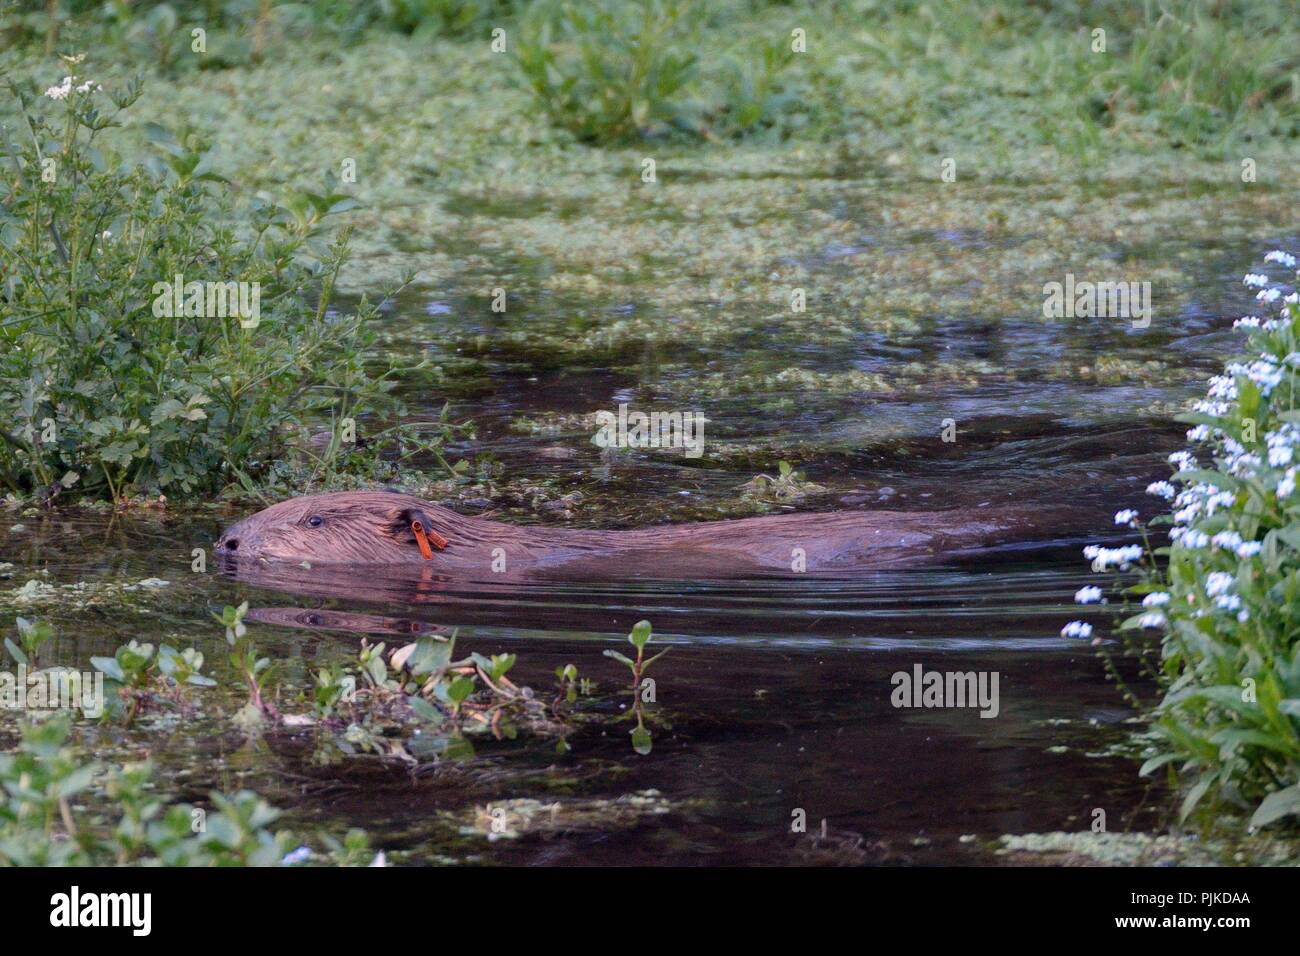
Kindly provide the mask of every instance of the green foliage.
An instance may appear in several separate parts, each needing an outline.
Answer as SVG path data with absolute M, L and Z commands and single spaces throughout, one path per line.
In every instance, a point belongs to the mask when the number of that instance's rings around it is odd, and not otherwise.
M 37 667 L 39 650 L 43 644 L 53 637 L 53 629 L 48 623 L 43 621 L 33 622 L 21 617 L 16 617 L 16 624 L 19 640 L 17 645 L 9 638 L 5 638 L 4 645 L 16 663 L 29 667 Z
M 277 461 L 295 462 L 300 483 L 327 479 L 345 468 L 366 474 L 376 465 L 380 442 L 361 455 L 332 441 L 320 457 L 297 450 L 297 434 L 315 423 L 334 423 L 397 407 L 388 397 L 390 370 L 375 376 L 362 357 L 374 343 L 373 308 L 364 302 L 349 315 L 330 308 L 333 284 L 347 253 L 347 232 L 326 242 L 323 220 L 352 206 L 351 198 L 331 190 L 294 196 L 281 205 L 254 201 L 246 222 L 235 222 L 208 149 L 195 134 L 176 138 L 155 125 L 148 128 L 156 154 L 143 164 L 127 165 L 103 140 L 140 93 L 135 85 L 105 95 L 78 77 L 61 103 L 10 84 L 21 113 L 21 132 L 9 128 L 0 157 L 0 480 L 13 491 L 107 496 L 165 492 L 174 496 L 211 494 L 236 479 L 251 494 Z M 260 289 L 260 320 L 251 328 L 237 316 L 165 315 L 166 285 L 179 276 L 190 282 L 254 282 Z M 185 313 L 206 311 L 216 301 L 201 297 L 186 304 Z
M 167 805 L 153 793 L 153 768 L 145 763 L 105 769 L 95 762 L 84 762 L 69 741 L 71 721 L 63 714 L 45 721 L 23 724 L 21 741 L 15 753 L 0 754 L 0 786 L 5 794 L 0 805 L 0 864 L 17 866 L 156 864 L 179 866 L 279 865 L 292 845 L 292 834 L 269 829 L 281 814 L 250 790 L 230 795 L 211 793 L 212 811 L 185 804 Z M 117 822 L 106 829 L 78 820 L 72 804 L 74 796 L 85 800 L 96 786 L 101 786 Z M 348 837 L 354 854 L 357 838 Z
M 260 725 L 265 718 L 273 716 L 273 711 L 265 697 L 274 672 L 270 659 L 260 655 L 243 622 L 248 610 L 248 602 L 244 601 L 238 608 L 228 606 L 224 607 L 221 615 L 213 617 L 226 628 L 226 640 L 231 649 L 230 661 L 248 692 L 248 701 L 237 719 L 246 726 L 252 728 Z
M 431 33 L 435 35 L 464 36 L 513 14 L 515 4 L 509 0 L 377 0 L 373 13 L 378 19 L 389 26 L 408 33 Z
M 628 667 L 632 676 L 631 688 L 634 699 L 634 706 L 631 716 L 635 717 L 636 725 L 631 732 L 633 748 L 639 754 L 645 755 L 651 752 L 652 736 L 645 725 L 644 700 L 642 692 L 644 674 L 651 664 L 669 651 L 668 647 L 648 659 L 644 658 L 644 652 L 652 637 L 652 625 L 648 620 L 637 621 L 627 639 L 636 650 L 636 658 L 632 659 L 621 653 L 610 649 L 603 651 L 604 655 L 618 661 Z
M 181 652 L 167 644 L 155 645 L 132 640 L 116 649 L 113 657 L 91 657 L 91 665 L 106 677 L 106 703 L 111 714 L 122 717 L 129 726 L 142 707 L 152 705 L 163 698 L 182 703 L 187 687 L 216 687 L 216 681 L 201 673 L 205 656 L 194 647 Z
M 517 50 L 519 66 L 535 97 L 552 122 L 585 141 L 618 141 L 676 125 L 683 119 L 677 97 L 696 74 L 697 58 L 685 41 L 691 30 L 690 6 L 678 0 L 651 0 L 642 4 L 604 2 L 537 3 L 525 18 Z
M 686 0 L 647 0 L 631 4 L 615 0 L 562 0 L 534 4 L 522 19 L 516 55 L 525 81 L 550 120 L 582 141 L 612 143 L 675 131 L 705 136 L 740 134 L 775 123 L 781 110 L 789 101 L 778 76 L 793 59 L 787 37 L 761 41 L 756 52 L 752 45 L 705 59 L 713 69 L 702 73 L 699 51 L 717 38 L 703 39 L 704 8 Z

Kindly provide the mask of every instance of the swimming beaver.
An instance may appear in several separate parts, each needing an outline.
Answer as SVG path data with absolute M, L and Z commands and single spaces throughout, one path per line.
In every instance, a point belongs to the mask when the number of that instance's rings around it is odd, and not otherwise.
M 855 572 L 895 568 L 931 562 L 951 552 L 984 548 L 1026 539 L 1049 525 L 1059 529 L 1061 513 L 1026 507 L 1001 507 L 929 512 L 861 511 L 834 513 L 802 513 L 614 531 L 561 529 L 518 526 L 462 515 L 410 495 L 384 491 L 348 491 L 295 498 L 274 505 L 227 529 L 217 543 L 217 553 L 234 558 L 365 566 L 422 565 L 447 575 L 518 576 L 571 580 L 726 578 L 757 574 L 812 572 Z

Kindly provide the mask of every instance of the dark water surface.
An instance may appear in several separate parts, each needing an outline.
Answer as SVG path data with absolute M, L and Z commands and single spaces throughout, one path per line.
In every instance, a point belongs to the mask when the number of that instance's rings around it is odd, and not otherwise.
M 294 828 L 364 826 L 377 846 L 421 861 L 716 863 L 987 861 L 1000 834 L 1086 830 L 1097 807 L 1106 810 L 1109 830 L 1159 829 L 1168 819 L 1168 795 L 1137 778 L 1133 760 L 1115 751 L 1131 731 L 1129 711 L 1092 647 L 1058 636 L 1076 589 L 1093 581 L 1078 553 L 1084 542 L 1116 537 L 1110 517 L 1118 507 L 1154 508 L 1141 489 L 1168 472 L 1162 458 L 1182 442 L 1164 409 L 1192 394 L 1240 340 L 1230 324 L 1246 308 L 1238 277 L 1257 249 L 1218 250 L 1197 289 L 1143 333 L 1114 321 L 1042 322 L 1033 302 L 1000 321 L 934 315 L 903 338 L 874 331 L 796 346 L 761 322 L 738 322 L 736 336 L 708 349 L 655 347 L 640 354 L 545 361 L 514 350 L 506 322 L 451 292 L 426 289 L 406 295 L 389 313 L 389 346 L 450 363 L 473 352 L 472 367 L 448 366 L 457 416 L 477 420 L 480 440 L 463 451 L 493 453 L 510 477 L 544 483 L 551 501 L 574 489 L 584 496 L 570 519 L 553 509 L 493 501 L 503 520 L 623 527 L 734 511 L 738 486 L 785 457 L 825 489 L 800 503 L 803 508 L 966 508 L 1006 500 L 1095 510 L 1092 532 L 919 569 L 842 580 L 703 582 L 480 589 L 432 579 L 419 592 L 372 579 L 314 594 L 309 574 L 244 578 L 190 572 L 191 548 L 209 547 L 229 515 L 94 514 L 6 517 L 0 531 L 0 560 L 14 563 L 4 587 L 167 579 L 168 585 L 107 601 L 68 588 L 23 612 L 57 624 L 59 663 L 84 662 L 131 637 L 201 648 L 222 677 L 225 642 L 208 613 L 248 599 L 261 650 L 284 662 L 284 677 L 302 686 L 316 663 L 353 659 L 360 633 L 392 642 L 418 632 L 458 630 L 458 650 L 518 654 L 515 683 L 550 688 L 556 666 L 571 663 L 595 682 L 607 719 L 580 727 L 561 756 L 550 738 L 480 743 L 475 759 L 407 769 L 368 757 L 323 756 L 308 732 L 249 742 L 229 726 L 184 720 L 155 727 L 147 749 L 184 794 L 200 795 L 208 785 L 253 784 L 290 810 Z M 899 362 L 987 361 L 977 383 L 944 381 L 890 394 L 754 391 L 739 395 L 692 393 L 693 384 L 721 371 L 799 365 L 831 372 L 888 370 Z M 603 457 L 581 425 L 521 430 L 516 419 L 586 414 L 622 402 L 645 408 L 700 410 L 710 419 L 705 458 L 646 452 Z M 649 708 L 653 750 L 638 756 L 619 717 L 626 671 L 601 655 L 643 617 L 672 652 L 655 666 L 657 702 Z M 891 674 L 930 670 L 998 672 L 1001 712 L 985 720 L 973 709 L 900 709 L 891 705 Z M 474 809 L 529 798 L 560 806 L 550 824 L 513 839 L 487 840 Z M 1064 373 L 1104 354 L 1165 369 L 1154 381 L 1082 379 Z M 510 321 L 562 335 L 571 317 L 558 302 Z M 440 407 L 443 394 L 423 386 L 406 394 L 418 412 Z M 825 269 L 851 268 L 852 249 L 828 250 Z M 960 423 L 957 443 L 936 440 L 944 418 Z M 807 814 L 807 835 L 790 830 L 799 810 Z

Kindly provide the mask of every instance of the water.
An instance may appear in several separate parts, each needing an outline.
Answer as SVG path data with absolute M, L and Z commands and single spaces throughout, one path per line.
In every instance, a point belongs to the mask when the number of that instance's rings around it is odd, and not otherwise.
M 449 391 L 458 417 L 477 421 L 480 437 L 457 451 L 495 456 L 504 470 L 496 498 L 459 504 L 507 520 L 612 527 L 752 512 L 736 489 L 786 458 L 821 487 L 800 508 L 963 509 L 1005 500 L 1087 508 L 1096 521 L 1033 546 L 951 560 L 940 566 L 839 580 L 774 580 L 497 588 L 444 581 L 322 580 L 310 572 L 193 574 L 190 549 L 208 546 L 240 512 L 163 511 L 111 516 L 91 511 L 7 518 L 0 529 L 0 560 L 13 563 L 6 590 L 34 579 L 55 585 L 165 579 L 169 585 L 126 594 L 61 590 L 13 610 L 56 624 L 58 662 L 84 662 L 131 637 L 201 648 L 221 676 L 225 644 L 209 613 L 247 599 L 261 650 L 280 661 L 284 685 L 305 687 L 313 666 L 353 658 L 359 636 L 402 642 L 419 633 L 458 633 L 458 650 L 519 654 L 515 683 L 550 689 L 555 668 L 572 662 L 597 684 L 596 720 L 575 729 L 562 756 L 549 738 L 478 742 L 474 759 L 407 766 L 333 752 L 303 732 L 250 741 L 228 723 L 197 712 L 179 720 L 145 716 L 148 749 L 182 797 L 199 798 L 209 786 L 255 786 L 288 810 L 295 829 L 366 827 L 374 843 L 412 861 L 740 863 L 989 861 L 1001 834 L 1085 830 L 1102 808 L 1112 829 L 1157 830 L 1169 820 L 1169 793 L 1141 779 L 1125 749 L 1131 713 L 1093 649 L 1059 636 L 1075 590 L 1091 579 L 1078 554 L 1085 541 L 1117 539 L 1110 515 L 1121 506 L 1153 507 L 1141 489 L 1167 472 L 1163 457 L 1182 443 L 1166 412 L 1192 393 L 1240 340 L 1230 324 L 1248 305 L 1237 278 L 1259 249 L 1254 243 L 1222 248 L 1206 236 L 1175 235 L 1165 251 L 1175 260 L 1200 247 L 1206 268 L 1145 333 L 1114 321 L 1041 322 L 1037 302 L 1009 304 L 1006 315 L 918 315 L 896 330 L 847 314 L 832 332 L 750 310 L 719 314 L 706 347 L 690 338 L 575 349 L 573 340 L 620 316 L 646 316 L 671 327 L 673 311 L 655 312 L 655 295 L 576 312 L 563 296 L 537 296 L 521 315 L 495 316 L 462 289 L 413 289 L 387 310 L 386 349 L 446 365 L 441 386 L 407 383 L 413 414 L 434 414 Z M 702 411 L 709 419 L 706 456 L 694 461 L 668 452 L 603 456 L 578 416 L 619 404 Z M 644 617 L 671 653 L 655 666 L 657 701 L 648 709 L 654 749 L 638 756 L 629 742 L 623 667 L 601 655 Z M 891 705 L 892 675 L 929 669 L 998 673 L 1000 714 L 985 720 L 973 709 L 901 709 Z M 939 257 L 973 254 L 990 243 L 960 231 L 897 232 L 829 246 L 811 267 L 830 278 L 852 269 L 863 248 L 921 246 Z M 485 839 L 493 806 L 532 816 L 519 839 Z M 91 746 L 132 749 L 119 730 L 87 729 Z M 823 376 L 797 391 L 778 375 L 795 366 Z M 1117 666 L 1139 694 L 1152 691 L 1127 660 Z M 936 439 L 947 418 L 959 424 L 956 443 Z M 569 491 L 582 492 L 577 504 L 547 507 Z

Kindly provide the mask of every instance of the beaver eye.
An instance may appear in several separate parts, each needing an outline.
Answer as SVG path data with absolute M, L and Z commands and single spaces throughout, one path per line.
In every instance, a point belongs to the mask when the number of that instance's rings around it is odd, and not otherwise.
M 324 524 L 324 519 L 319 516 L 311 516 L 307 522 L 310 527 L 319 527 Z

